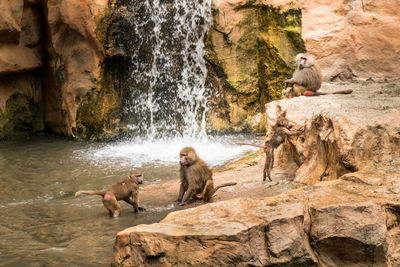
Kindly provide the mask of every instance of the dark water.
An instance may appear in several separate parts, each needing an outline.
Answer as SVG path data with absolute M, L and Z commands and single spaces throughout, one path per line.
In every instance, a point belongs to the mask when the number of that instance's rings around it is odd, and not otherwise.
M 153 183 L 159 180 L 169 179 L 178 177 L 177 151 L 184 145 L 177 146 L 176 142 L 169 143 L 145 143 L 138 145 L 133 142 L 105 143 L 94 143 L 80 142 L 48 137 L 36 137 L 29 140 L 0 142 L 0 210 L 1 214 L 0 229 L 0 266 L 109 266 L 116 232 L 138 224 L 158 222 L 175 208 L 171 203 L 160 203 L 155 199 L 140 203 L 147 208 L 147 213 L 133 214 L 129 205 L 122 203 L 123 212 L 119 219 L 110 219 L 98 196 L 81 196 L 75 200 L 74 193 L 81 189 L 101 189 L 125 177 L 131 169 L 139 167 L 145 175 L 146 183 Z M 214 147 L 228 158 L 219 159 L 225 162 L 242 154 L 246 148 L 206 141 L 198 144 L 200 150 L 210 151 Z M 222 157 L 216 151 L 204 159 L 213 161 L 213 157 Z M 157 154 L 152 145 L 160 148 Z

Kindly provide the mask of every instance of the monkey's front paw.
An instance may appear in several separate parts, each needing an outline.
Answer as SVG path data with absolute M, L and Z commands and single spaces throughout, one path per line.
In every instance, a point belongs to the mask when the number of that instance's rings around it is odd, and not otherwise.
M 180 202 L 179 205 L 181 206 L 185 206 L 187 204 L 184 202 Z

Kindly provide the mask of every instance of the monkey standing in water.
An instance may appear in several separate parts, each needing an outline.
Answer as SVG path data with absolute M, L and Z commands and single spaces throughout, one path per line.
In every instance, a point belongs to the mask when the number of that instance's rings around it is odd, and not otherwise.
M 119 216 L 122 209 L 118 201 L 123 200 L 128 204 L 132 205 L 135 213 L 139 211 L 145 211 L 146 209 L 138 205 L 139 184 L 143 184 L 143 174 L 137 170 L 133 170 L 127 178 L 110 186 L 106 190 L 84 191 L 79 191 L 75 193 L 75 198 L 82 194 L 94 195 L 98 195 L 102 196 L 102 201 L 104 206 L 109 212 L 110 216 L 115 218 Z
M 180 152 L 180 177 L 181 183 L 178 198 L 176 201 L 179 205 L 183 205 L 191 203 L 201 199 L 205 202 L 209 202 L 214 194 L 218 189 L 222 187 L 235 185 L 238 183 L 226 183 L 218 186 L 214 188 L 212 174 L 212 172 L 204 161 L 199 158 L 195 150 L 191 147 L 184 147 Z
M 266 154 L 266 160 L 264 165 L 263 174 L 263 181 L 265 181 L 267 176 L 271 182 L 272 181 L 271 176 L 271 171 L 273 167 L 274 161 L 274 150 L 282 144 L 288 136 L 298 135 L 302 133 L 302 130 L 296 131 L 289 131 L 292 127 L 289 121 L 286 117 L 286 111 L 282 111 L 281 107 L 277 104 L 277 119 L 276 123 L 273 127 L 274 133 L 270 140 L 265 142 L 265 145 L 258 145 L 243 143 L 235 143 L 241 145 L 248 145 L 263 148 Z
M 353 90 L 346 90 L 338 91 L 331 93 L 324 93 L 317 91 L 320 89 L 322 81 L 322 76 L 319 68 L 316 64 L 313 57 L 310 55 L 301 53 L 296 56 L 295 62 L 296 60 L 297 67 L 291 79 L 285 81 L 284 89 L 281 94 L 286 98 L 291 98 L 297 96 L 313 96 L 333 94 L 351 94 Z

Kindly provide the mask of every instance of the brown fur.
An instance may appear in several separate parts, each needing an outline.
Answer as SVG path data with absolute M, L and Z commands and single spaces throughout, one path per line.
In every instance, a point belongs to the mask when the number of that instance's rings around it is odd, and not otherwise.
M 118 217 L 120 214 L 122 209 L 118 201 L 123 200 L 129 204 L 132 205 L 135 213 L 139 211 L 145 211 L 145 208 L 139 207 L 138 202 L 139 184 L 143 183 L 143 174 L 139 171 L 135 170 L 131 171 L 129 176 L 121 181 L 114 184 L 110 186 L 105 190 L 83 191 L 79 191 L 75 193 L 75 198 L 82 194 L 94 195 L 98 195 L 102 196 L 102 201 L 104 206 L 109 212 L 110 216 L 114 217 Z
M 266 140 L 263 146 L 259 145 L 250 144 L 242 143 L 236 143 L 242 145 L 249 145 L 264 148 L 266 155 L 266 160 L 264 165 L 263 174 L 263 180 L 264 182 L 267 176 L 271 182 L 272 181 L 271 176 L 271 171 L 273 167 L 274 161 L 274 150 L 282 144 L 288 136 L 299 135 L 304 131 L 295 131 L 291 132 L 290 130 L 292 126 L 289 121 L 286 117 L 286 111 L 282 111 L 280 106 L 278 104 L 277 109 L 277 123 L 273 126 L 274 130 L 274 133 L 270 140 Z
M 209 202 L 216 191 L 220 188 L 226 186 L 234 185 L 237 183 L 227 183 L 214 188 L 213 183 L 212 172 L 204 161 L 199 158 L 195 150 L 191 147 L 184 147 L 180 152 L 180 177 L 181 183 L 178 198 L 176 201 L 178 204 L 183 205 L 188 204 L 194 202 L 199 199 L 203 199 L 204 202 Z
M 296 61 L 297 67 L 291 79 L 285 81 L 285 90 L 289 86 L 293 86 L 294 96 L 298 96 L 303 95 L 305 91 L 309 91 L 316 92 L 321 86 L 322 80 L 322 76 L 319 67 L 315 63 L 314 58 L 310 55 L 301 53 L 296 56 Z

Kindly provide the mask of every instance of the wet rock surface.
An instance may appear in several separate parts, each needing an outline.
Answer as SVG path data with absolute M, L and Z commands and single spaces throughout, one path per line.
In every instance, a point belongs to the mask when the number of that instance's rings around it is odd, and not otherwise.
M 222 189 L 217 193 L 212 203 L 171 213 L 159 223 L 132 227 L 118 233 L 114 246 L 112 262 L 117 266 L 189 265 L 194 266 L 339 266 L 397 266 L 400 261 L 398 246 L 399 232 L 400 184 L 399 125 L 396 121 L 400 112 L 398 87 L 399 81 L 381 83 L 345 83 L 324 84 L 322 91 L 353 89 L 354 94 L 345 96 L 301 97 L 269 103 L 267 107 L 268 123 L 272 124 L 275 117 L 275 105 L 279 104 L 282 108 L 287 110 L 287 117 L 296 125 L 305 125 L 305 134 L 297 139 L 291 139 L 276 151 L 271 183 L 261 183 L 263 156 L 244 160 L 230 170 L 214 175 L 217 184 L 227 181 L 238 181 L 238 186 Z M 176 180 L 165 188 L 173 201 L 173 191 L 177 192 L 178 184 Z M 298 168 L 291 157 L 297 152 L 302 165 Z M 291 144 L 297 149 L 285 154 L 284 148 Z M 151 192 L 144 188 L 143 197 Z

